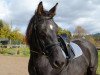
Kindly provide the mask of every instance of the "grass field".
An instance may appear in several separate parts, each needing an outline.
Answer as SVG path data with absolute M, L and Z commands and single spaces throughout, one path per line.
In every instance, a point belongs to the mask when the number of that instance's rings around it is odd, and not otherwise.
M 98 60 L 98 65 L 97 74 L 100 74 L 100 49 L 98 52 L 99 59 Z

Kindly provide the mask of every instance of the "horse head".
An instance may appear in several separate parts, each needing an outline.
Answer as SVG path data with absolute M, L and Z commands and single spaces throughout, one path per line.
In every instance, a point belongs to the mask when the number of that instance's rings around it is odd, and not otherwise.
M 53 17 L 54 17 L 56 12 L 56 8 L 58 4 L 58 3 L 52 8 L 48 11 L 45 11 L 43 7 L 42 2 L 40 2 L 35 13 L 35 14 L 30 21 L 28 29 L 29 31 L 25 34 L 30 37 L 26 37 L 28 38 L 28 42 L 30 46 L 35 48 L 36 51 L 36 49 L 39 50 L 39 49 L 43 52 L 44 52 L 48 59 L 50 63 L 53 68 L 60 68 L 64 66 L 66 62 L 66 59 L 63 54 L 61 50 L 61 48 L 58 41 L 57 37 L 57 33 L 56 35 L 58 28 L 58 27 L 56 23 L 54 21 Z M 35 43 L 35 47 L 34 45 Z

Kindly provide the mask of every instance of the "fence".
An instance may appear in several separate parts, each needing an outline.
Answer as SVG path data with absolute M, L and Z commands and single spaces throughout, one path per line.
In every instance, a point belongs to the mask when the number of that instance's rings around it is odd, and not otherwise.
M 0 48 L 15 48 L 26 47 L 26 45 L 21 45 L 23 44 L 19 45 L 0 45 Z
M 99 50 L 100 50 L 100 47 L 95 47 Z

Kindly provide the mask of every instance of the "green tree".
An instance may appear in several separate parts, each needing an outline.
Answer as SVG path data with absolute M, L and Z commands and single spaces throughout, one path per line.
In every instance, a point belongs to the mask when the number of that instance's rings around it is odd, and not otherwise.
M 60 27 L 59 26 L 57 33 L 58 35 L 63 34 L 67 34 L 70 39 L 71 37 L 71 32 L 67 30 L 63 29 Z

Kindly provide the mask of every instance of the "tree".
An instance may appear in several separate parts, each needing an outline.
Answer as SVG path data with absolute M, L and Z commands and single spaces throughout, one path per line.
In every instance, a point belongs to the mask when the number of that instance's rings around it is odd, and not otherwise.
M 93 44 L 96 45 L 96 42 L 93 36 L 91 35 L 86 35 L 85 38 Z
M 97 42 L 100 41 L 100 33 L 97 33 L 92 35 Z
M 70 39 L 71 37 L 71 32 L 67 30 L 63 29 L 60 27 L 59 26 L 57 33 L 58 35 L 63 34 L 67 34 Z
M 78 38 L 80 37 L 84 37 L 86 35 L 86 31 L 83 27 L 79 26 L 78 25 L 75 29 L 75 30 L 74 34 L 75 32 L 74 36 Z
M 0 38 L 8 38 L 8 39 L 13 41 L 18 44 L 18 43 L 22 43 L 24 38 L 24 35 L 20 33 L 21 32 L 17 29 L 12 30 L 9 24 L 6 23 L 2 21 L 0 21 Z
M 0 30 L 0 38 L 8 38 L 10 35 L 11 30 L 10 26 L 5 24 L 5 25 L 2 23 L 3 24 Z
M 95 33 L 97 34 L 92 34 L 92 35 L 96 42 L 96 44 L 95 42 L 96 46 L 100 47 L 100 33 Z
M 24 42 L 23 38 L 24 40 L 24 35 L 20 33 L 20 32 L 17 28 L 13 30 L 12 31 L 10 34 L 9 39 L 11 39 L 14 45 L 15 44 L 19 44 Z
M 1 19 L 0 22 L 0 31 L 3 26 L 3 23 Z

